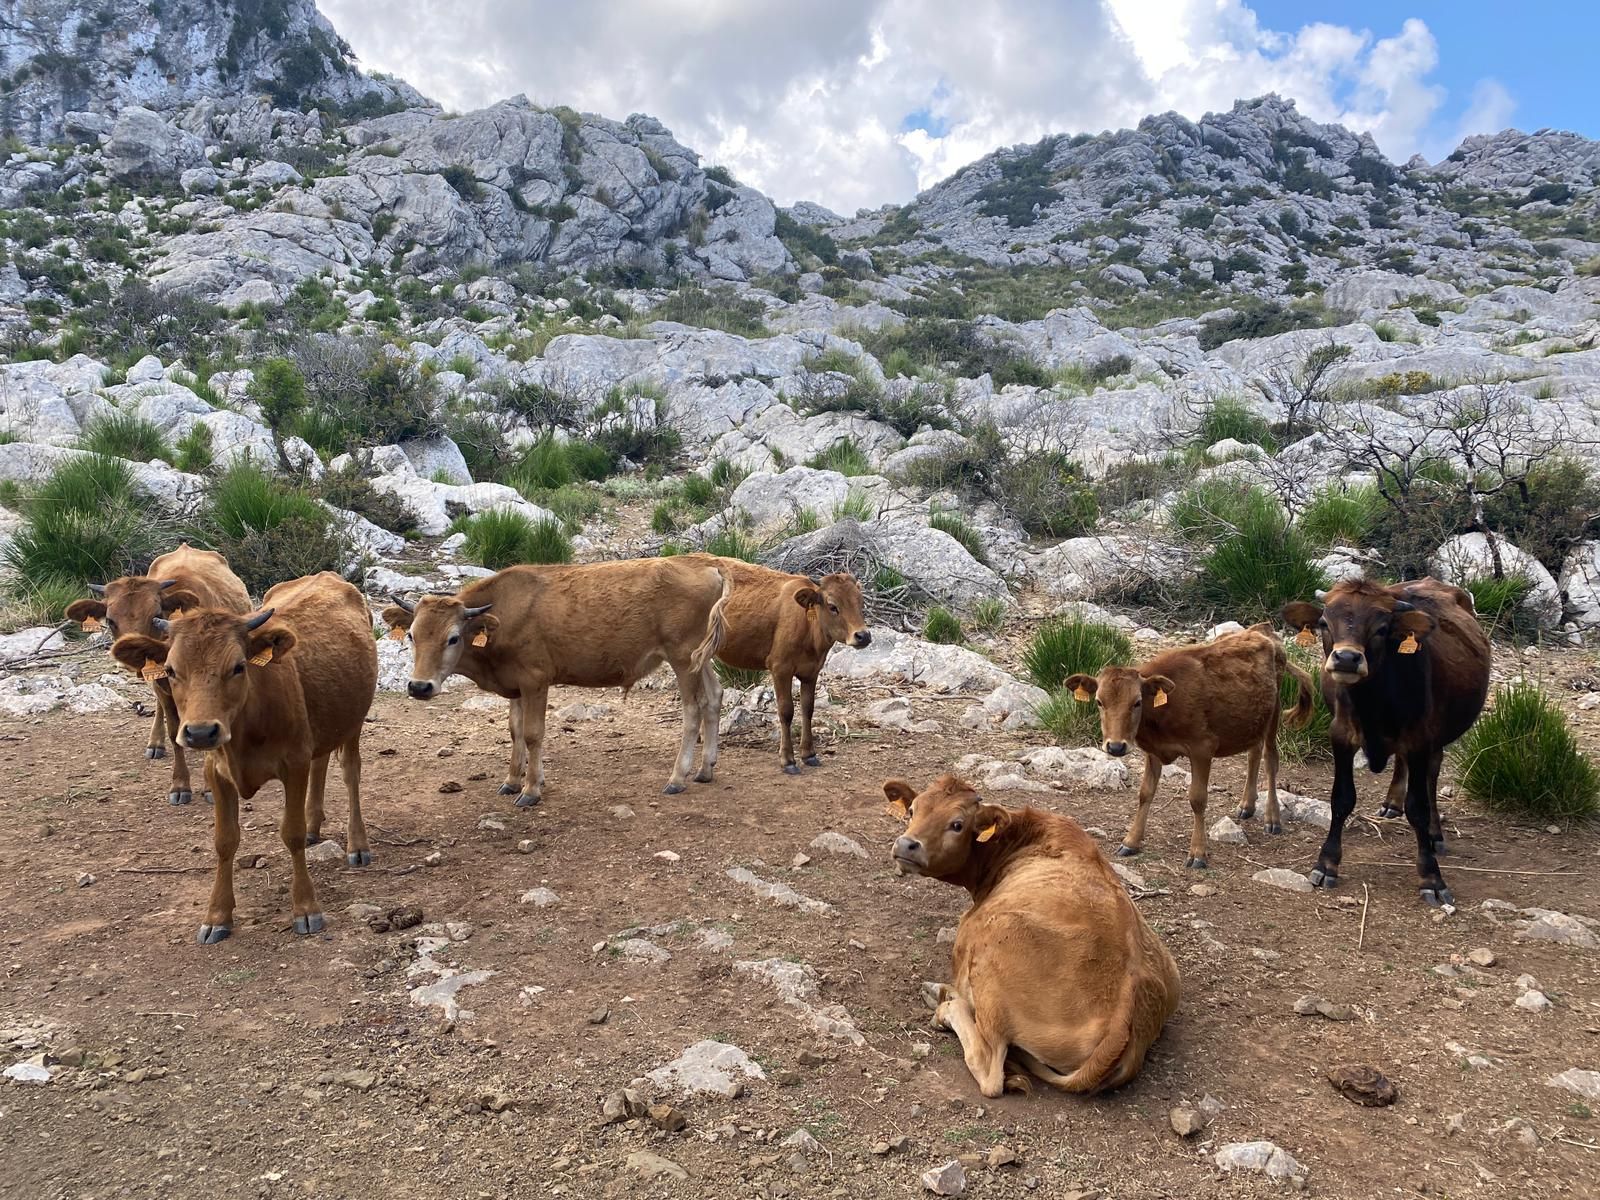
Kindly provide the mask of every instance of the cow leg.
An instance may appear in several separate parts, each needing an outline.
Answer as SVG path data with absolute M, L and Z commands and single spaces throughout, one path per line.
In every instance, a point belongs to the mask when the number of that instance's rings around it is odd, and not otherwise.
M 1429 785 L 1434 777 L 1430 760 L 1433 752 L 1424 750 L 1410 755 L 1409 772 L 1409 787 L 1406 798 L 1406 816 L 1417 837 L 1419 888 L 1421 897 L 1430 907 L 1454 903 L 1454 897 L 1442 878 L 1435 854 L 1432 824 L 1437 821 L 1435 797 L 1429 794 Z
M 1332 816 L 1330 828 L 1320 853 L 1317 865 L 1309 874 L 1308 878 L 1314 887 L 1335 887 L 1338 881 L 1339 868 L 1342 858 L 1342 834 L 1346 821 L 1355 808 L 1357 799 L 1353 763 L 1355 747 L 1336 735 L 1331 738 L 1334 766 L 1334 780 L 1331 801 Z
M 526 689 L 515 703 L 520 704 L 520 729 L 523 741 L 522 762 L 523 771 L 521 791 L 514 803 L 519 807 L 530 807 L 541 802 L 543 778 L 542 752 L 548 696 L 548 688 Z
M 154 759 L 164 756 L 166 736 L 171 733 L 173 764 L 168 796 L 169 804 L 186 805 L 192 802 L 192 781 L 185 751 L 177 736 L 180 726 L 175 703 L 168 688 L 154 685 L 152 689 L 156 699 L 156 714 L 153 723 L 147 757 Z
M 280 835 L 293 860 L 291 888 L 294 918 L 294 933 L 305 935 L 321 931 L 325 920 L 317 905 L 315 893 L 305 859 L 306 840 L 307 796 L 312 771 L 295 764 L 286 769 L 282 779 L 285 793 L 284 817 L 280 829 Z M 323 757 L 323 770 L 325 775 L 326 761 Z
M 321 831 L 324 818 L 324 801 L 329 755 L 324 755 L 312 761 L 309 776 L 308 796 L 306 808 L 306 844 L 307 848 L 324 840 Z
M 205 762 L 206 782 L 215 799 L 213 816 L 216 863 L 212 888 L 205 921 L 199 928 L 196 940 L 202 944 L 219 943 L 230 935 L 234 912 L 233 864 L 240 838 L 238 819 L 238 794 L 232 782 L 221 775 L 216 769 L 214 757 L 208 756 Z
M 166 718 L 167 709 L 171 702 L 170 692 L 152 682 L 151 689 L 155 699 L 155 710 L 145 753 L 147 759 L 154 760 L 165 757 L 168 725 Z M 171 727 L 175 737 L 179 727 L 174 723 Z
M 1378 812 L 1378 817 L 1382 819 L 1396 819 L 1402 816 L 1409 787 L 1408 777 L 1409 773 L 1405 756 L 1396 755 L 1392 778 L 1384 801 Z
M 1192 815 L 1192 826 L 1189 856 L 1184 866 L 1197 869 L 1205 869 L 1209 866 L 1207 858 L 1208 844 L 1205 820 L 1211 762 L 1210 756 L 1197 757 L 1191 756 L 1190 762 L 1191 772 L 1189 799 Z M 1250 775 L 1253 783 L 1254 772 Z
M 519 699 L 512 698 L 508 707 L 508 721 L 511 743 L 510 757 L 507 774 L 498 791 L 499 795 L 517 795 L 521 790 L 521 785 L 526 766 L 526 747 L 524 739 L 522 707 Z
M 1252 819 L 1255 815 L 1257 796 L 1257 787 L 1262 750 L 1261 743 L 1256 743 L 1249 752 L 1246 778 L 1240 804 L 1235 816 L 1238 821 Z
M 1002 1095 L 1005 1082 L 1005 1065 L 1008 1043 L 1002 1039 L 992 1041 L 980 1031 L 975 1014 L 968 1000 L 958 994 L 953 994 L 941 1003 L 933 1018 L 933 1024 L 953 1031 L 962 1045 L 966 1063 L 982 1094 L 992 1098 Z
M 373 862 L 360 802 L 361 755 L 359 734 L 341 748 L 341 768 L 347 792 L 349 811 L 347 838 L 347 863 L 352 866 L 367 866 Z
M 1263 744 L 1263 753 L 1266 769 L 1266 788 L 1267 792 L 1265 830 L 1269 835 L 1280 835 L 1282 830 L 1277 781 L 1280 762 L 1275 731 L 1269 733 Z
M 701 711 L 704 689 L 699 678 L 692 673 L 673 666 L 678 680 L 682 715 L 680 746 L 671 776 L 663 789 L 663 794 L 677 794 L 686 790 L 688 777 L 694 766 L 695 752 L 701 729 Z
M 713 780 L 715 767 L 718 757 L 718 741 L 723 690 L 713 662 L 709 661 L 700 676 L 701 686 L 699 708 L 699 741 L 702 747 L 701 768 L 694 778 L 696 782 L 708 783 Z
M 813 736 L 813 716 L 815 703 L 817 680 L 815 675 L 809 678 L 802 677 L 800 681 L 801 737 L 800 755 L 801 761 L 808 766 L 817 767 L 822 764 L 815 752 Z
M 1430 834 L 1436 854 L 1446 853 L 1447 847 L 1438 808 L 1438 781 L 1442 765 L 1443 750 L 1436 750 L 1430 757 L 1427 790 L 1430 800 Z
M 1161 763 L 1151 753 L 1146 753 L 1138 796 L 1136 812 L 1116 853 L 1120 857 L 1136 856 L 1142 850 L 1146 824 L 1152 802 L 1158 788 L 1163 768 Z
M 780 761 L 783 771 L 787 774 L 795 775 L 801 773 L 795 762 L 792 735 L 794 704 L 792 692 L 793 678 L 791 674 L 773 668 L 772 675 L 778 712 L 780 739 Z

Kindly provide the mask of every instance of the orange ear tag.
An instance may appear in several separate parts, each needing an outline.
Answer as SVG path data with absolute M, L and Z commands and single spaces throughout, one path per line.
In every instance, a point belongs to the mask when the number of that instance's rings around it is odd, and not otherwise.
M 401 626 L 395 625 L 390 628 L 388 636 L 390 640 L 399 641 L 403 641 L 406 635 L 406 630 Z
M 1153 702 L 1153 707 L 1161 707 L 1167 705 L 1167 693 L 1163 689 L 1158 689 Z
M 141 677 L 148 682 L 154 682 L 162 678 L 165 673 L 163 664 L 159 663 L 152 659 L 147 659 L 140 673 Z
M 1317 639 L 1310 627 L 1303 627 L 1298 633 L 1295 638 L 1296 643 L 1303 647 L 1308 647 L 1314 644 Z
M 1084 686 L 1080 684 L 1074 690 L 1073 694 L 1075 699 L 1080 702 L 1087 702 L 1092 698 L 1091 695 Z
M 1398 646 L 1398 653 L 1407 655 L 1414 654 L 1418 651 L 1419 645 L 1417 638 L 1414 633 L 1408 633 Z
M 885 812 L 889 815 L 898 819 L 904 819 L 909 815 L 909 811 L 903 803 L 898 801 L 886 803 Z
M 986 842 L 993 838 L 997 829 L 997 825 L 991 825 L 977 834 L 976 839 L 979 842 Z
M 273 649 L 269 644 L 255 655 L 249 658 L 249 664 L 257 666 L 264 666 L 271 662 L 273 658 Z
M 486 632 L 480 629 L 471 641 L 472 646 L 481 648 L 487 645 L 489 640 Z
M 82 629 L 87 632 L 94 632 L 99 630 L 103 627 L 101 620 L 92 616 L 88 616 L 82 622 Z

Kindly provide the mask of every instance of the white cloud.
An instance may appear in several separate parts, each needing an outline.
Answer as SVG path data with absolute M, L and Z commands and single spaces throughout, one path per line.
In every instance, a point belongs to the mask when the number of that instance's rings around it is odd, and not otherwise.
M 1427 78 L 1437 65 L 1438 46 L 1424 22 L 1412 18 L 1386 38 L 1335 24 L 1309 23 L 1290 33 L 1265 29 L 1244 0 L 808 0 L 611 0 L 592 4 L 531 0 L 413 0 L 399 20 L 393 0 L 322 0 L 323 9 L 371 69 L 391 70 L 454 109 L 474 108 L 517 93 L 620 118 L 638 110 L 659 117 L 685 143 L 786 203 L 813 198 L 844 212 L 904 199 L 996 147 L 1035 140 L 1048 133 L 1117 128 L 1170 108 L 1192 117 L 1271 90 L 1294 98 L 1307 115 L 1371 131 L 1387 153 L 1402 160 L 1428 144 L 1446 93 Z M 1477 131 L 1509 117 L 1512 99 L 1498 83 L 1484 81 L 1461 120 L 1462 131 Z

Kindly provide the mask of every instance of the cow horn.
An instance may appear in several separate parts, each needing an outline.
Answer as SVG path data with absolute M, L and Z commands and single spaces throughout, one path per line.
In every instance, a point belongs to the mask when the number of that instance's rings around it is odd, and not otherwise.
M 105 593 L 105 586 L 100 584 L 90 583 L 86 586 L 92 595 L 98 597 L 103 597 Z
M 263 625 L 273 617 L 275 609 L 268 608 L 246 619 L 245 626 L 245 631 L 254 631 Z
M 152 628 L 159 634 L 164 635 L 169 635 L 171 631 L 171 624 L 167 619 L 160 617 L 154 617 L 151 621 Z
M 1314 592 L 1315 599 L 1320 602 L 1326 600 L 1328 593 L 1326 589 L 1319 589 Z
M 493 607 L 492 603 L 477 607 L 469 607 L 465 608 L 465 616 L 469 619 L 478 617 L 486 613 Z
M 166 590 L 176 585 L 178 581 L 175 578 L 170 580 L 163 580 L 158 582 L 158 588 L 161 590 Z
M 391 598 L 400 608 L 409 613 L 415 613 L 415 602 L 409 602 L 402 596 L 398 594 L 393 594 Z
M 1413 611 L 1415 606 L 1411 603 L 1403 600 L 1396 600 L 1393 606 L 1393 612 L 1400 612 Z

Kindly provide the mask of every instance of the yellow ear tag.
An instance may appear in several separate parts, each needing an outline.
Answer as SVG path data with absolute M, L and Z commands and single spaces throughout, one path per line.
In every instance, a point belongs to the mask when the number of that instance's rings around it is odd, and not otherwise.
M 248 660 L 251 665 L 262 666 L 266 665 L 272 661 L 274 652 L 272 647 L 268 645 L 255 655 Z
M 1153 707 L 1161 707 L 1167 705 L 1167 693 L 1163 689 L 1158 689 L 1153 702 Z
M 993 838 L 997 830 L 997 825 L 991 825 L 977 834 L 976 839 L 979 842 L 986 842 Z
M 163 677 L 165 673 L 163 664 L 148 658 L 140 672 L 141 677 L 148 682 L 154 682 Z
M 1407 655 L 1414 654 L 1418 651 L 1419 645 L 1417 638 L 1414 633 L 1408 633 L 1398 646 L 1398 653 Z
M 1073 694 L 1075 699 L 1080 702 L 1086 702 L 1092 699 L 1091 695 L 1084 686 L 1080 684 L 1074 690 Z
M 1303 627 L 1298 633 L 1295 638 L 1296 643 L 1303 647 L 1308 647 L 1314 644 L 1317 639 L 1310 627 Z
M 486 631 L 480 629 L 471 641 L 472 646 L 481 648 L 487 645 L 489 640 Z
M 388 636 L 390 640 L 399 641 L 403 641 L 406 635 L 406 630 L 401 626 L 395 625 L 390 628 Z
M 82 621 L 82 629 L 87 632 L 94 632 L 99 630 L 103 627 L 101 620 L 93 616 L 89 616 Z
M 886 804 L 885 808 L 885 812 L 889 815 L 898 819 L 905 819 L 908 815 L 909 811 L 902 801 L 893 801 Z

